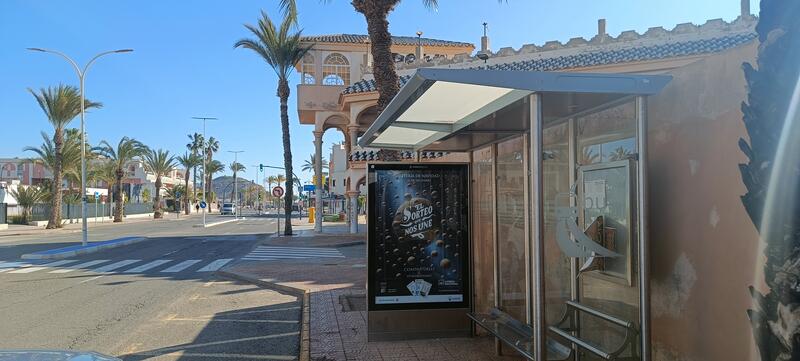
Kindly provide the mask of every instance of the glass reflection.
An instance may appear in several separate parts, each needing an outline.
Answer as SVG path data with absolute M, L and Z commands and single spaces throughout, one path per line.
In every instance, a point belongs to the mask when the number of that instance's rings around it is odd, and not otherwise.
M 526 270 L 525 266 L 526 222 L 526 204 L 525 183 L 526 179 L 524 149 L 524 137 L 517 137 L 497 145 L 497 179 L 496 183 L 497 199 L 497 227 L 499 274 L 500 309 L 517 319 L 522 321 L 526 321 Z

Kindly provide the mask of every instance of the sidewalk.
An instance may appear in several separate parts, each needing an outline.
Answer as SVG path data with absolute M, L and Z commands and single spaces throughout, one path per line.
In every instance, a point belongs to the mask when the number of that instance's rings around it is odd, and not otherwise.
M 520 360 L 520 358 L 494 355 L 494 338 L 488 337 L 462 338 L 366 343 L 366 302 L 365 298 L 366 272 L 366 258 L 350 257 L 342 259 L 316 259 L 261 262 L 255 261 L 245 261 L 232 264 L 224 269 L 221 274 L 257 283 L 284 291 L 304 295 L 304 324 L 301 342 L 301 360 L 324 361 L 349 361 L 354 360 L 394 361 L 407 360 L 411 361 L 502 360 Z M 348 245 L 366 243 L 366 225 L 360 224 L 361 233 L 354 235 L 344 232 L 346 225 L 338 224 L 324 224 L 322 234 L 315 234 L 312 227 L 298 223 L 295 231 L 297 235 L 290 237 L 277 236 L 268 238 L 261 244 L 272 245 L 316 247 L 340 247 Z
M 81 233 L 81 222 L 76 223 L 67 223 L 63 224 L 62 228 L 56 229 L 47 229 L 44 227 L 33 226 L 29 225 L 9 224 L 7 229 L 0 230 L 0 237 L 26 235 L 43 235 L 57 233 L 69 234 L 70 233 Z M 107 218 L 102 221 L 95 222 L 93 217 L 89 217 L 87 224 L 89 229 L 107 226 L 119 225 L 119 223 L 114 223 L 112 219 Z M 196 217 L 194 214 L 188 216 L 183 214 L 178 219 L 174 213 L 166 213 L 163 218 L 156 221 L 167 221 L 184 220 Z M 123 218 L 123 224 L 147 221 L 155 221 L 152 217 Z

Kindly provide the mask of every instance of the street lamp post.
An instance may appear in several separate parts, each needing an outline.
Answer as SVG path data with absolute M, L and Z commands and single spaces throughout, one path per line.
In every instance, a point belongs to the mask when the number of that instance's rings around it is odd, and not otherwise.
M 264 165 L 261 164 L 257 165 L 252 165 L 252 167 L 257 167 L 256 170 L 256 178 L 255 182 L 256 186 L 256 196 L 257 194 L 256 205 L 257 215 L 260 216 L 261 214 L 260 192 L 260 188 L 259 188 L 261 185 L 259 181 L 260 171 L 263 170 L 263 166 Z
M 202 193 L 202 202 L 206 202 L 206 207 L 208 207 L 208 202 L 206 198 L 206 194 L 205 190 L 206 186 L 205 178 L 207 178 L 206 169 L 206 160 L 205 147 L 204 145 L 203 154 L 201 154 L 202 162 L 203 178 L 204 178 L 203 182 Z M 211 117 L 192 117 L 192 119 L 203 120 L 203 140 L 207 142 L 206 135 L 206 120 L 217 120 L 217 118 Z M 204 206 L 202 213 L 203 215 L 203 226 L 206 227 L 206 211 Z
M 238 201 L 238 197 L 237 180 L 235 176 L 234 179 L 233 200 L 234 205 L 236 209 L 235 214 L 235 218 L 238 219 L 238 216 L 240 212 Z M 239 150 L 235 151 L 228 151 L 229 153 L 233 153 L 235 156 L 234 164 L 238 163 L 238 154 L 243 152 L 245 151 Z
M 86 183 L 86 156 L 85 151 L 86 147 L 85 114 L 85 93 L 84 89 L 85 81 L 85 76 L 89 68 L 96 60 L 102 56 L 110 54 L 132 52 L 134 49 L 122 49 L 103 52 L 96 55 L 81 69 L 76 62 L 65 54 L 58 51 L 40 48 L 28 48 L 28 50 L 54 54 L 62 57 L 68 61 L 74 68 L 79 78 L 80 86 L 81 110 L 80 114 L 81 132 L 81 170 L 82 214 L 82 246 L 86 246 L 88 239 L 87 208 Z

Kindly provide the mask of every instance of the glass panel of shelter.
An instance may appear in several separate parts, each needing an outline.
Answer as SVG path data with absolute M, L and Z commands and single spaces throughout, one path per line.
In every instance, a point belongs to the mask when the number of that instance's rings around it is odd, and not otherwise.
M 543 126 L 543 239 L 545 316 L 548 360 L 639 360 L 639 294 L 636 259 L 635 201 L 636 179 L 636 109 L 634 100 L 624 101 L 599 107 L 570 118 L 548 119 Z M 543 106 L 548 104 L 545 96 Z

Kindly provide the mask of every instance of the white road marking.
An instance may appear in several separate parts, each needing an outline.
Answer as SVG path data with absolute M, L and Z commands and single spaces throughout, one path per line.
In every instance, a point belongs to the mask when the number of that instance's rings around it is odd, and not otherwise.
M 97 276 L 84 280 L 78 283 L 81 284 L 95 280 L 100 278 L 104 276 L 102 275 L 98 275 L 100 276 Z
M 120 261 L 107 265 L 97 268 L 92 270 L 92 272 L 100 273 L 109 272 L 128 265 L 138 262 L 140 262 L 140 260 L 136 259 L 129 259 L 131 260 L 126 260 Z
M 1 264 L 0 265 L 0 269 L 6 269 L 6 270 L 18 268 L 22 267 L 26 267 L 33 266 L 33 264 L 26 262 L 5 262 Z
M 197 263 L 203 261 L 201 260 L 188 260 L 161 271 L 163 273 L 176 273 L 181 271 Z
M 110 261 L 108 260 L 92 260 L 94 261 L 90 261 L 75 265 L 69 267 L 56 270 L 49 272 L 50 273 L 66 273 L 74 271 L 78 269 L 86 268 L 102 263 Z
M 234 259 L 229 259 L 225 258 L 227 259 L 218 259 L 210 263 L 204 267 L 198 270 L 198 272 L 211 272 L 216 271 L 222 267 L 226 264 L 233 260 Z
M 156 260 L 125 271 L 125 273 L 137 273 L 146 271 L 164 264 L 169 262 L 172 260 L 168 259 L 163 259 L 159 260 Z
M 61 261 L 57 261 L 49 263 L 42 265 L 44 267 L 52 267 L 61 266 L 70 263 L 77 262 L 77 260 L 59 260 Z
M 255 249 L 243 257 L 242 260 L 249 261 L 269 261 L 281 259 L 297 259 L 320 258 L 345 258 L 337 248 L 320 248 L 298 247 L 260 246 Z
M 46 267 L 26 267 L 28 268 L 24 268 L 16 269 L 7 273 L 12 274 L 29 273 L 41 270 L 46 269 Z
M 9 274 L 23 274 L 30 273 L 42 270 L 49 268 L 66 264 L 76 262 L 75 260 L 61 260 L 39 266 L 22 268 L 11 271 Z

